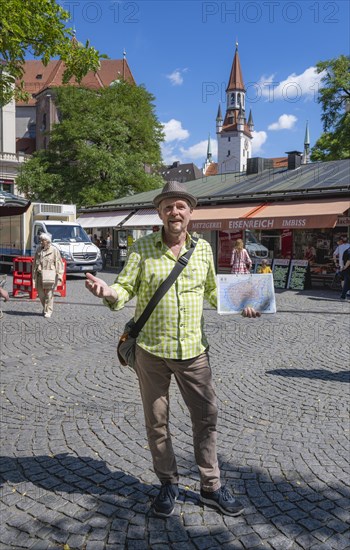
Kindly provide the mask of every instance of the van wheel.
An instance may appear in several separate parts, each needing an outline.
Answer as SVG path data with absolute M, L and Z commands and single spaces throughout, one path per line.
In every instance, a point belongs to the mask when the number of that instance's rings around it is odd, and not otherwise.
M 97 275 L 97 271 L 91 271 L 91 273 L 94 277 L 95 276 Z

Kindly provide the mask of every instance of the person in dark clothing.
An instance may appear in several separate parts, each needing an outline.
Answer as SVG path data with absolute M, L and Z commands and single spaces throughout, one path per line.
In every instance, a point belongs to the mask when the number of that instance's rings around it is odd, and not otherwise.
M 343 277 L 343 283 L 342 292 L 340 298 L 345 301 L 347 293 L 350 289 L 350 248 L 347 248 L 343 254 L 342 260 L 343 262 L 343 268 L 341 271 L 341 273 Z

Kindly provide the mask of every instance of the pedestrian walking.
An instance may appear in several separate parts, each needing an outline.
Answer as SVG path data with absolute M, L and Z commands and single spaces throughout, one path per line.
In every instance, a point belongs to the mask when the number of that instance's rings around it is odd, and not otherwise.
M 249 255 L 247 251 L 244 247 L 243 240 L 241 239 L 237 239 L 234 244 L 234 247 L 232 253 L 230 265 L 231 265 L 231 273 L 240 274 L 249 274 L 252 266 L 252 262 Z
M 45 318 L 50 318 L 53 311 L 54 291 L 57 286 L 62 283 L 64 268 L 59 250 L 51 244 L 51 235 L 47 233 L 41 233 L 39 238 L 40 240 L 40 246 L 37 250 L 33 261 L 32 272 L 33 286 L 37 289 L 40 301 L 43 307 L 43 314 Z
M 161 488 L 153 504 L 153 512 L 162 518 L 172 515 L 178 495 L 179 477 L 169 429 L 169 386 L 173 375 L 191 415 L 195 458 L 199 470 L 201 487 L 200 496 L 201 501 L 218 509 L 224 514 L 235 516 L 242 513 L 244 505 L 225 487 L 221 486 L 216 446 L 218 412 L 208 356 L 208 344 L 203 328 L 203 297 L 213 306 L 217 306 L 216 278 L 211 247 L 204 239 L 199 238 L 188 264 L 155 308 L 137 338 L 135 367 L 143 404 L 147 435 L 155 472 L 161 483 Z M 96 296 L 101 297 L 111 310 L 120 310 L 132 297 L 137 296 L 135 320 L 139 318 L 154 293 L 173 269 L 178 259 L 183 257 L 193 245 L 187 229 L 197 200 L 180 183 L 171 181 L 166 183 L 161 193 L 155 197 L 154 204 L 163 223 L 163 229 L 139 239 L 132 245 L 124 268 L 110 288 L 103 280 L 87 274 L 86 288 Z M 243 316 L 254 317 L 259 315 L 253 308 L 245 308 Z

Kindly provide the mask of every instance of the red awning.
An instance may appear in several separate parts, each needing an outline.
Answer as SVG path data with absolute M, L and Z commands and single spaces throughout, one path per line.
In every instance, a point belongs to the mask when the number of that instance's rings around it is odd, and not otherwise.
M 264 228 L 264 225 L 271 224 L 272 228 L 280 229 L 291 228 L 289 229 L 316 228 L 331 228 L 336 225 L 338 217 L 350 208 L 350 199 L 342 199 L 340 200 L 315 200 L 303 201 L 279 202 L 263 205 L 251 215 L 248 217 L 253 219 L 255 223 L 259 224 L 259 228 Z
M 276 229 L 329 228 L 334 227 L 339 217 L 350 209 L 350 199 L 332 200 L 285 201 L 255 205 L 249 203 L 230 206 L 211 206 L 194 209 L 189 229 L 193 231 L 229 230 L 258 229 Z
M 254 205 L 250 203 L 240 204 L 232 206 L 216 206 L 198 207 L 193 212 L 189 228 L 192 231 L 207 231 L 228 229 L 227 224 L 232 221 L 247 217 L 249 214 L 254 212 L 261 205 Z

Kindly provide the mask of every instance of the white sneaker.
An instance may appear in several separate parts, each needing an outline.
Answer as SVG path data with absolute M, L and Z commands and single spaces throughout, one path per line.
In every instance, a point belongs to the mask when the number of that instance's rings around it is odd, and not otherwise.
M 44 317 L 46 318 L 50 318 L 51 317 L 51 313 L 44 313 Z

